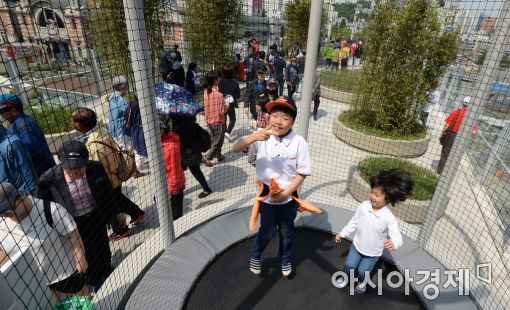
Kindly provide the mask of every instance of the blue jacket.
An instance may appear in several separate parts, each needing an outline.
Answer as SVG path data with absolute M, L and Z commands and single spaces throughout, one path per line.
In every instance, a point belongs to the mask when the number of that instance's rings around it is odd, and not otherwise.
M 21 113 L 21 115 L 17 117 L 10 128 L 9 128 L 11 132 L 16 134 L 25 145 L 28 151 L 35 168 L 37 176 L 41 176 L 45 171 L 56 165 L 55 161 L 52 155 L 43 132 L 36 121 L 32 116 Z
M 7 182 L 12 184 L 23 194 L 35 193 L 37 185 L 37 175 L 25 146 L 19 138 L 0 125 L 0 182 Z
M 122 97 L 119 92 L 116 92 L 109 97 L 109 109 L 108 113 L 109 117 L 108 130 L 111 136 L 115 138 L 118 138 L 124 135 L 131 136 L 131 130 L 125 127 L 126 121 L 125 117 L 127 109 L 129 105 L 125 98 Z

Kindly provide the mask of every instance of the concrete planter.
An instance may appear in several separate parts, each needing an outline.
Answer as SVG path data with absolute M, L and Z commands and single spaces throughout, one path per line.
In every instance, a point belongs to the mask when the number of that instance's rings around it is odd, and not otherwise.
M 46 134 L 45 137 L 48 144 L 50 150 L 53 155 L 55 155 L 59 147 L 66 141 L 68 141 L 76 139 L 79 135 L 79 133 L 75 130 L 73 130 L 69 132 L 64 132 L 53 134 Z
M 354 102 L 355 96 L 355 94 L 334 90 L 334 89 L 323 86 L 321 86 L 321 98 L 330 99 L 330 100 L 339 101 L 345 103 L 350 103 Z
M 333 124 L 333 132 L 337 138 L 346 143 L 357 148 L 373 153 L 378 154 L 389 155 L 399 157 L 413 158 L 422 156 L 427 150 L 430 138 L 429 134 L 423 139 L 409 141 L 407 140 L 396 140 L 378 137 L 359 132 L 349 128 L 342 123 L 336 118 Z
M 395 216 L 406 222 L 413 224 L 422 224 L 425 218 L 431 201 L 429 200 L 422 201 L 414 200 L 408 200 L 393 207 L 392 206 L 392 211 Z M 363 180 L 358 169 L 356 169 L 349 175 L 348 182 L 348 190 L 355 199 L 360 202 L 368 200 L 370 190 L 370 186 L 367 182 Z M 445 208 L 442 208 L 438 215 L 438 219 L 445 214 Z M 449 203 L 446 201 L 445 206 Z

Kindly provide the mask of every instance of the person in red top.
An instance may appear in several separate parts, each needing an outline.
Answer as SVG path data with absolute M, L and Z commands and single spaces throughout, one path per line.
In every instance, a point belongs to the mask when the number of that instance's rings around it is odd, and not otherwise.
M 181 165 L 180 146 L 180 138 L 178 134 L 170 129 L 169 122 L 169 117 L 165 115 L 160 115 L 159 119 L 160 125 L 161 139 L 163 151 L 163 156 L 165 163 L 168 191 L 170 196 L 170 200 L 173 218 L 175 221 L 183 215 L 183 200 L 185 185 L 185 177 L 183 169 Z
M 206 121 L 211 137 L 211 148 L 205 156 L 207 160 L 211 161 L 215 158 L 217 158 L 219 162 L 223 161 L 225 157 L 221 153 L 221 149 L 223 145 L 225 132 L 226 128 L 225 123 L 225 114 L 228 110 L 228 105 L 225 103 L 223 94 L 218 90 L 219 82 L 219 78 L 215 71 L 211 71 L 206 74 L 207 88 L 204 92 L 204 104 Z
M 437 170 L 438 174 L 441 174 L 443 170 L 454 142 L 457 133 L 463 120 L 468 105 L 471 98 L 468 96 L 463 99 L 463 107 L 460 109 L 456 109 L 450 113 L 450 115 L 445 119 L 445 123 L 442 131 L 440 136 L 441 138 L 445 133 L 446 135 L 444 139 L 440 159 Z

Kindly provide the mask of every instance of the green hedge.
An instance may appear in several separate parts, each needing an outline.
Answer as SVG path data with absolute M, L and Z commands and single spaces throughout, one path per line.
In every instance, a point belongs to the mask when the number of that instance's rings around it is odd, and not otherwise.
M 409 172 L 414 182 L 415 187 L 414 192 L 410 199 L 421 200 L 428 200 L 432 199 L 434 193 L 439 180 L 439 178 L 437 174 L 431 170 L 423 168 L 407 161 L 395 158 L 380 158 L 369 158 L 364 160 L 358 164 L 358 168 L 363 179 L 369 183 L 370 176 L 377 175 L 380 171 L 394 169 L 402 169 Z
M 37 121 L 42 130 L 46 134 L 51 134 L 63 132 L 68 132 L 74 129 L 71 124 L 71 117 L 74 107 L 72 106 L 63 106 L 51 104 L 43 104 L 42 107 L 29 107 L 25 109 L 26 113 L 33 116 Z
M 416 127 L 414 132 L 410 134 L 400 134 L 396 132 L 388 132 L 360 124 L 355 121 L 354 112 L 349 110 L 339 115 L 339 121 L 348 127 L 356 131 L 364 133 L 368 135 L 395 140 L 405 140 L 409 141 L 421 139 L 425 138 L 427 133 L 425 128 L 418 123 L 416 123 Z
M 321 85 L 336 90 L 344 92 L 358 94 L 358 88 L 359 78 L 361 74 L 361 70 L 341 70 L 337 71 L 321 70 Z

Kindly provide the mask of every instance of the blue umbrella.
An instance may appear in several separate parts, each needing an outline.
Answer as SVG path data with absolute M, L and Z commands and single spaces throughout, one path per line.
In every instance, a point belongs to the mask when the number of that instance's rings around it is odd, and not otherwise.
M 164 83 L 155 84 L 155 101 L 158 111 L 167 115 L 172 116 L 182 115 L 187 116 L 194 116 L 203 110 L 203 108 L 190 92 L 184 88 L 174 84 Z

